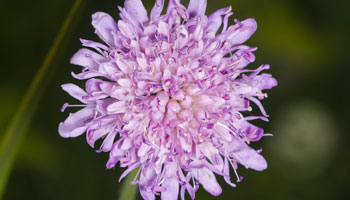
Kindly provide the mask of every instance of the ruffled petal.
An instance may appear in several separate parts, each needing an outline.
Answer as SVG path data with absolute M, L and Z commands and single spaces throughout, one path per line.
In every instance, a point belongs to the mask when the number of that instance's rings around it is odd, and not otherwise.
M 222 24 L 222 16 L 231 13 L 232 8 L 231 6 L 226 8 L 220 9 L 211 14 L 208 18 L 208 20 L 206 28 L 207 31 L 210 32 L 216 33 L 218 29 L 219 29 Z
M 91 102 L 83 98 L 87 96 L 87 93 L 82 89 L 76 85 L 71 83 L 67 83 L 69 84 L 65 84 L 61 85 L 62 89 L 68 93 L 69 95 L 86 104 L 92 103 Z
M 118 29 L 115 21 L 109 14 L 102 12 L 96 12 L 96 13 L 92 15 L 92 24 L 96 30 L 97 31 L 95 31 L 98 36 L 109 45 L 112 46 L 114 46 L 114 37 L 113 33 L 116 33 Z
M 86 81 L 86 91 L 88 92 L 89 96 L 88 95 L 88 100 L 96 100 L 105 98 L 109 96 L 108 94 L 103 91 L 102 90 L 100 85 L 102 85 L 104 81 L 103 81 L 99 79 L 95 79 L 93 78 Z
M 138 20 L 136 21 L 142 24 L 146 23 L 148 21 L 148 17 L 146 9 L 145 9 L 141 0 L 126 0 L 124 4 L 125 9 L 126 11 L 132 18 Z
M 74 54 L 70 61 L 71 65 L 72 64 L 81 66 L 90 70 L 98 70 L 98 67 L 100 63 L 107 61 L 107 59 L 97 53 L 85 48 L 83 48 Z
M 239 27 L 233 34 L 229 35 L 227 39 L 231 42 L 231 45 L 236 45 L 241 44 L 248 40 L 255 32 L 257 29 L 257 24 L 255 20 L 255 19 L 250 18 L 238 23 L 239 25 Z
M 259 89 L 261 90 L 270 89 L 274 87 L 278 84 L 276 79 L 271 76 L 273 75 L 264 73 L 263 74 L 255 76 L 252 81 L 254 81 Z
M 231 156 L 240 163 L 247 168 L 250 168 L 259 171 L 265 170 L 267 167 L 267 163 L 263 156 L 262 156 L 256 151 L 250 147 L 245 143 L 242 141 L 238 139 L 237 139 L 231 144 L 233 145 L 235 149 L 231 152 L 230 153 Z
M 66 138 L 71 137 L 76 137 L 82 134 L 86 131 L 88 124 L 88 120 L 93 116 L 94 112 L 94 108 L 92 107 L 87 107 L 82 109 L 75 113 L 71 114 L 70 115 L 65 121 L 60 123 L 59 126 L 58 131 L 61 136 Z
M 73 72 L 71 72 L 71 75 L 75 78 L 79 80 L 83 80 L 95 77 L 102 76 L 102 74 L 96 71 L 84 71 L 86 72 L 82 72 L 78 74 L 76 74 Z
M 216 179 L 216 178 L 213 172 L 207 168 L 206 167 L 202 167 L 204 168 L 197 169 L 194 174 L 202 185 L 204 189 L 210 193 L 215 196 L 219 196 L 222 192 L 222 190 Z
M 109 159 L 106 165 L 107 169 L 113 168 L 120 159 L 121 158 L 124 156 L 124 151 L 120 149 L 120 144 L 123 142 L 124 138 L 120 139 L 114 143 L 111 150 L 109 155 Z
M 190 0 L 188 7 L 188 11 L 189 15 L 190 18 L 198 16 L 201 16 L 205 14 L 207 4 L 207 0 Z
M 139 187 L 141 195 L 145 200 L 154 200 L 155 198 L 155 196 L 152 190 L 151 191 L 152 184 L 153 184 L 157 174 L 156 174 L 154 169 L 152 166 L 148 166 L 148 167 L 143 168 L 141 173 L 140 176 L 140 180 Z
M 113 118 L 101 119 L 97 121 L 88 127 L 86 137 L 88 143 L 93 149 L 94 147 L 94 143 L 98 140 L 106 135 L 111 131 L 112 131 L 113 123 Z
M 154 7 L 152 9 L 150 16 L 151 19 L 153 20 L 159 17 L 163 9 L 164 5 L 164 0 L 156 0 L 155 3 Z
M 241 22 L 237 22 L 235 25 L 230 27 L 227 31 L 222 33 L 215 38 L 218 40 L 224 40 L 229 41 L 231 46 L 233 46 L 241 44 L 248 40 L 251 36 L 252 35 L 253 35 L 257 28 L 257 24 L 255 20 L 251 18 L 249 18 Z
M 106 50 L 104 51 L 108 50 L 108 47 L 103 44 L 97 42 L 91 41 L 90 40 L 80 39 L 81 42 L 83 46 L 93 48 L 98 51 L 101 55 L 103 55 L 103 51 L 101 50 Z
M 166 190 L 161 193 L 161 199 L 164 200 L 176 200 L 178 199 L 179 187 L 179 182 L 177 178 L 175 177 L 169 177 L 171 178 L 166 178 L 162 184 L 162 186 L 166 188 Z

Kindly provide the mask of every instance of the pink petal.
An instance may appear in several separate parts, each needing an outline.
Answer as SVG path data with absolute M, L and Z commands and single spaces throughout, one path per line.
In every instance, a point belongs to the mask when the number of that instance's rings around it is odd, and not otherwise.
M 130 79 L 126 78 L 122 79 L 120 79 L 117 81 L 119 85 L 123 87 L 130 88 L 132 85 L 132 83 Z
M 109 160 L 108 161 L 106 165 L 107 168 L 109 169 L 115 166 L 115 165 L 119 160 L 121 158 L 124 156 L 124 151 L 120 149 L 120 144 L 123 142 L 124 138 L 120 139 L 114 143 L 110 152 Z
M 117 134 L 117 132 L 113 130 L 110 130 L 113 132 L 110 132 L 104 140 L 102 145 L 101 146 L 101 151 L 107 152 L 111 150 L 114 140 Z
M 83 46 L 88 47 L 94 48 L 96 50 L 102 55 L 103 55 L 103 51 L 102 53 L 101 49 L 104 50 L 108 50 L 108 47 L 103 44 L 96 42 L 88 40 L 82 39 L 80 39 L 81 42 Z
M 118 27 L 121 33 L 126 37 L 130 39 L 132 39 L 133 38 L 135 34 L 132 30 L 128 25 L 128 24 L 123 21 L 124 20 L 119 20 L 118 23 Z
M 192 107 L 193 103 L 193 98 L 191 96 L 187 95 L 184 100 L 185 101 L 183 101 L 180 103 L 183 108 L 186 109 L 190 109 Z
M 92 24 L 96 30 L 97 31 L 95 31 L 98 36 L 108 44 L 111 46 L 114 46 L 114 38 L 113 33 L 117 32 L 118 28 L 116 23 L 112 17 L 109 14 L 101 12 L 96 12 L 96 13 L 92 15 Z
M 206 28 L 208 32 L 212 32 L 216 33 L 217 31 L 220 27 L 222 23 L 222 15 L 226 15 L 230 13 L 232 9 L 231 6 L 226 8 L 220 9 L 211 14 L 208 18 L 207 26 Z
M 141 173 L 140 176 L 140 181 L 139 185 L 141 196 L 146 200 L 153 200 L 155 199 L 155 195 L 154 194 L 151 190 L 151 187 L 154 182 L 154 181 L 156 178 L 157 177 L 154 169 L 152 166 L 148 166 L 148 167 L 143 168 Z
M 227 35 L 227 40 L 230 41 L 230 42 L 232 46 L 241 44 L 248 40 L 254 33 L 255 32 L 257 28 L 257 24 L 255 20 L 251 18 L 249 18 L 235 25 L 239 25 L 239 27 L 238 29 L 230 30 L 226 31 L 230 33 L 231 34 Z
M 164 200 L 176 200 L 178 199 L 179 187 L 179 183 L 176 177 L 174 176 L 175 177 L 166 178 L 162 184 L 162 186 L 166 188 L 166 190 L 161 193 L 161 199 Z
M 128 12 L 129 15 L 139 22 L 143 24 L 147 22 L 148 20 L 148 15 L 146 10 L 143 5 L 141 0 L 126 0 L 124 4 L 124 5 L 126 12 Z
M 216 179 L 216 178 L 212 171 L 207 168 L 208 167 L 204 167 L 196 170 L 197 171 L 193 174 L 197 176 L 196 177 L 202 185 L 204 189 L 210 193 L 215 196 L 219 196 L 222 192 L 222 190 Z
M 61 136 L 66 138 L 71 137 L 76 137 L 82 134 L 86 131 L 88 123 L 86 121 L 92 117 L 94 113 L 94 108 L 92 107 L 87 107 L 82 109 L 75 113 L 71 114 L 70 115 L 65 121 L 60 123 L 59 126 L 58 131 Z
M 207 4 L 207 0 L 190 0 L 188 7 L 188 10 L 187 8 L 190 17 L 201 16 L 205 14 Z
M 102 74 L 98 72 L 92 71 L 87 71 L 85 72 L 81 72 L 83 73 L 75 74 L 73 71 L 71 74 L 73 77 L 79 80 L 81 80 L 88 79 L 93 77 L 102 76 Z
M 74 84 L 68 83 L 69 84 L 65 84 L 61 85 L 62 89 L 65 91 L 71 96 L 86 104 L 88 104 L 91 102 L 85 99 L 82 98 L 85 96 L 87 96 L 87 93 L 82 89 Z
M 74 54 L 70 61 L 71 64 L 78 65 L 91 70 L 98 70 L 98 68 L 99 64 L 106 61 L 107 59 L 100 55 L 88 49 L 83 48 Z
M 235 148 L 231 153 L 230 151 L 230 155 L 247 168 L 251 168 L 255 170 L 260 171 L 265 170 L 267 167 L 267 163 L 263 156 L 262 156 L 256 151 L 247 145 L 247 144 L 240 140 L 236 139 L 237 140 L 233 140 L 232 146 L 236 147 Z
M 163 9 L 164 5 L 164 0 L 155 0 L 155 4 L 151 11 L 150 17 L 152 20 L 158 18 L 160 15 Z

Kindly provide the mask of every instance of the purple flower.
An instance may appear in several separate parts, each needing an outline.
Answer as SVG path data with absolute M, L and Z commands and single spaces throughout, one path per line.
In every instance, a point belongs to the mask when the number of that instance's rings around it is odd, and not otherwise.
M 124 178 L 130 171 L 139 170 L 132 184 L 139 184 L 140 192 L 144 199 L 155 199 L 156 194 L 167 200 L 177 199 L 179 191 L 183 200 L 186 190 L 193 200 L 200 183 L 210 194 L 217 196 L 221 194 L 222 190 L 214 174 L 222 175 L 228 184 L 235 187 L 230 178 L 230 167 L 234 171 L 238 182 L 243 178 L 237 175 L 238 164 L 260 171 L 266 169 L 267 163 L 260 153 L 247 145 L 251 142 L 258 141 L 264 134 L 264 130 L 248 122 L 257 119 L 268 121 L 266 113 L 260 101 L 268 96 L 261 91 L 277 86 L 277 81 L 269 74 L 261 73 L 262 70 L 268 69 L 270 65 L 264 65 L 254 70 L 245 68 L 256 59 L 253 53 L 256 49 L 242 44 L 256 31 L 257 25 L 254 19 L 236 20 L 234 25 L 228 26 L 229 17 L 233 14 L 230 7 L 218 10 L 207 17 L 205 13 L 207 0 L 191 0 L 187 9 L 177 0 L 170 0 L 165 14 L 161 15 L 164 5 L 164 0 L 156 0 L 149 17 L 140 0 L 126 0 L 123 8 L 119 7 L 121 19 L 117 22 L 108 14 L 99 11 L 92 16 L 92 22 L 97 34 L 105 44 L 84 40 L 80 40 L 85 48 L 81 49 L 71 58 L 71 63 L 83 67 L 82 72 L 78 74 L 72 73 L 74 78 L 86 81 L 85 91 L 74 84 L 65 84 L 61 87 L 75 98 L 81 101 L 81 105 L 64 104 L 63 110 L 67 107 L 83 106 L 84 108 L 72 114 L 58 126 L 61 137 L 76 137 L 85 133 L 89 145 L 93 147 L 96 140 L 103 139 L 102 146 L 97 150 L 111 153 L 106 168 L 113 168 L 119 162 L 120 166 L 127 168 L 119 179 Z M 252 110 L 251 104 L 255 104 L 260 110 L 263 116 L 242 116 Z

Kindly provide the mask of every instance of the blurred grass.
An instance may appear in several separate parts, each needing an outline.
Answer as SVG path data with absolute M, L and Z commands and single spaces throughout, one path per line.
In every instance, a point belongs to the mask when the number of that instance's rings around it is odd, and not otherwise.
M 124 178 L 122 187 L 119 189 L 121 190 L 120 193 L 119 200 L 133 200 L 137 196 L 138 190 L 138 185 L 131 185 L 129 184 L 134 178 L 137 174 L 138 169 L 135 169 L 135 170 L 129 173 L 126 178 Z
M 0 197 L 1 199 L 5 190 L 7 181 L 11 171 L 16 155 L 25 136 L 25 134 L 29 126 L 43 92 L 44 92 L 51 73 L 53 72 L 52 66 L 59 52 L 64 45 L 75 22 L 81 11 L 86 0 L 76 0 L 69 14 L 52 46 L 47 55 L 42 65 L 21 102 L 10 124 L 1 141 L 0 150 Z

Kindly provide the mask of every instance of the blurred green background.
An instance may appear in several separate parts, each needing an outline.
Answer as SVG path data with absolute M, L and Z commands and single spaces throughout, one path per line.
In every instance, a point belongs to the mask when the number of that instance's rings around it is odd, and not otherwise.
M 258 30 L 246 44 L 259 47 L 256 53 L 257 61 L 252 65 L 271 64 L 271 72 L 278 80 L 280 85 L 268 92 L 269 96 L 263 103 L 271 117 L 269 122 L 256 122 L 268 132 L 274 133 L 275 137 L 265 137 L 260 142 L 253 144 L 255 148 L 263 148 L 263 155 L 268 160 L 269 168 L 263 172 L 257 172 L 240 167 L 238 171 L 245 179 L 235 188 L 230 188 L 222 178 L 218 178 L 224 190 L 222 195 L 215 198 L 201 189 L 197 192 L 197 199 L 259 199 L 263 200 L 324 199 L 350 199 L 349 190 L 350 171 L 349 150 L 349 115 L 350 69 L 349 65 L 350 1 L 286 0 L 209 0 L 207 14 L 217 9 L 231 5 L 235 13 L 233 17 L 242 20 L 249 17 L 255 18 L 258 23 Z M 122 171 L 118 166 L 113 170 L 106 170 L 107 153 L 96 154 L 87 144 L 84 136 L 72 139 L 62 139 L 57 132 L 58 123 L 66 118 L 69 112 L 61 113 L 60 109 L 63 103 L 73 100 L 59 86 L 64 83 L 73 82 L 82 86 L 82 82 L 75 81 L 70 75 L 71 70 L 77 72 L 81 68 L 69 64 L 69 59 L 80 47 L 79 38 L 98 40 L 91 25 L 91 14 L 97 11 L 105 11 L 118 19 L 117 5 L 122 5 L 123 0 L 89 0 L 69 41 L 55 64 L 57 68 L 50 80 L 28 132 L 19 152 L 4 196 L 4 200 L 31 199 L 60 199 L 73 200 L 117 199 L 121 184 L 117 181 Z M 44 59 L 73 3 L 69 0 L 40 0 L 32 1 L 19 0 L 2 2 L 0 9 L 1 28 L 0 35 L 2 48 L 0 48 L 2 75 L 0 82 L 0 139 L 6 129 L 25 92 Z M 152 0 L 143 1 L 149 11 L 153 5 Z

